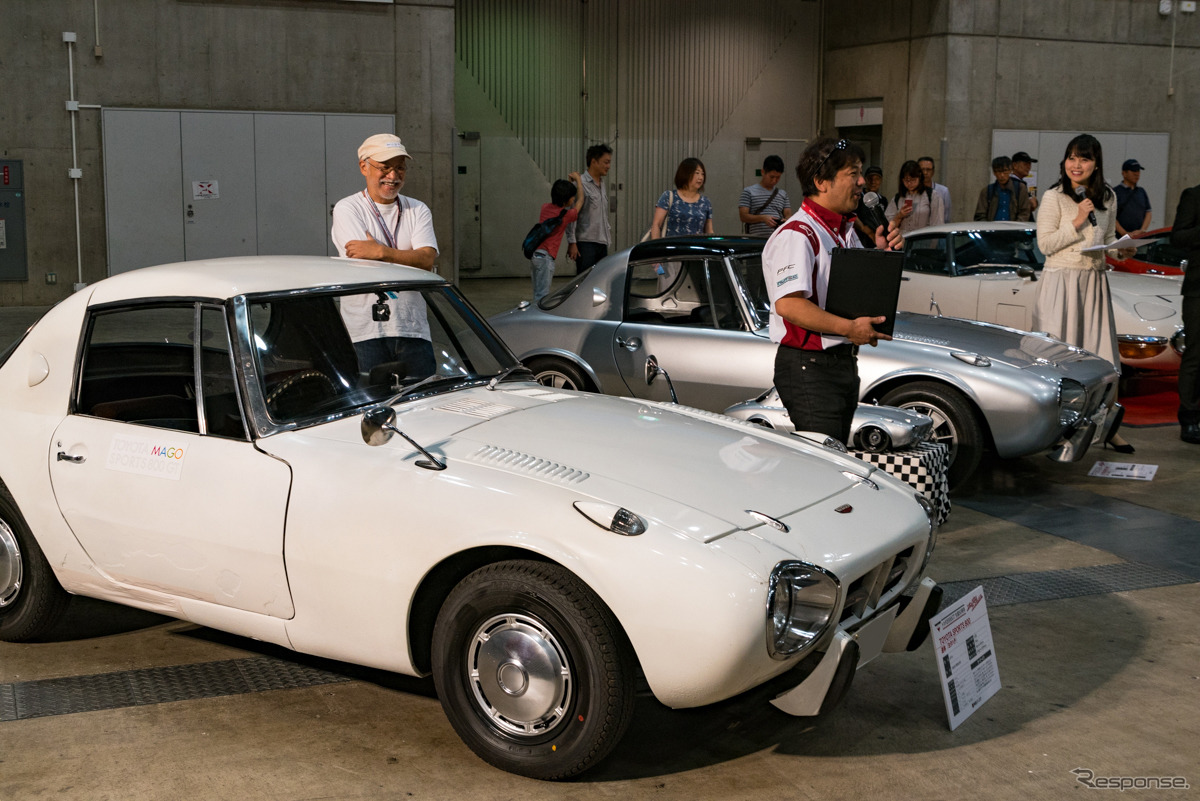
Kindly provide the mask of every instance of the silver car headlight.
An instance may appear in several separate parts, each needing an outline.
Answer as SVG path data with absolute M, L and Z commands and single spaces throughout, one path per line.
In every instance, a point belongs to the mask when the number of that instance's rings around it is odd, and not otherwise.
M 839 603 L 840 585 L 832 574 L 816 566 L 800 561 L 785 561 L 777 564 L 770 575 L 766 609 L 766 633 L 769 652 L 772 658 L 781 660 L 796 656 L 816 644 L 828 630 Z
M 1082 418 L 1086 411 L 1087 389 L 1080 383 L 1068 378 L 1064 378 L 1060 380 L 1059 393 L 1059 420 L 1062 425 L 1073 425 Z

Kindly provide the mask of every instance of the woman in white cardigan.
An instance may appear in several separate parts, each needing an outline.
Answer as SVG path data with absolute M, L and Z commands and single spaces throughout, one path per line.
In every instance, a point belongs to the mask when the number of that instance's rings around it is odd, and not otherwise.
M 889 221 L 899 217 L 899 229 L 904 235 L 929 225 L 939 223 L 945 219 L 942 198 L 929 187 L 924 184 L 924 176 L 917 161 L 908 160 L 900 167 L 898 191 L 894 198 L 894 202 L 888 205 L 884 215 Z
M 1119 372 L 1120 364 L 1104 251 L 1082 252 L 1086 248 L 1115 242 L 1116 196 L 1104 181 L 1101 144 L 1092 135 L 1082 134 L 1069 141 L 1060 169 L 1060 180 L 1045 192 L 1038 208 L 1037 241 L 1046 258 L 1039 286 L 1034 314 L 1034 328 L 1092 352 L 1112 362 Z M 1115 435 L 1110 442 L 1118 452 L 1133 453 L 1133 448 Z

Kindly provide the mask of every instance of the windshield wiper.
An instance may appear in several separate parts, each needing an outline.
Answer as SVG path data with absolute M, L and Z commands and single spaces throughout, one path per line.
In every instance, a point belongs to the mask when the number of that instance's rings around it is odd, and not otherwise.
M 523 364 L 519 362 L 504 369 L 498 374 L 489 380 L 486 388 L 490 391 L 494 391 L 499 383 L 512 374 L 519 371 L 527 373 L 532 377 L 536 376 L 532 371 Z
M 384 405 L 389 407 L 398 403 L 409 395 L 426 386 L 436 382 L 456 378 L 452 376 L 445 376 L 434 374 L 406 387 L 398 393 L 385 402 Z

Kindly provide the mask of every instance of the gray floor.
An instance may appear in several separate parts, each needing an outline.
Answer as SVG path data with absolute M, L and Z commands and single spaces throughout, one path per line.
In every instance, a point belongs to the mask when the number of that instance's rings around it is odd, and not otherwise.
M 986 461 L 979 477 L 957 493 L 929 571 L 954 594 L 985 586 L 1003 689 L 955 731 L 948 731 L 932 646 L 875 661 L 860 671 L 844 704 L 816 720 L 788 718 L 755 693 L 706 709 L 672 711 L 640 698 L 631 732 L 610 759 L 580 780 L 556 786 L 501 774 L 476 759 L 454 735 L 427 682 L 305 657 L 184 623 L 91 601 L 78 602 L 54 641 L 33 645 L 0 645 L 0 801 L 47 797 L 63 799 L 599 799 L 1058 798 L 1084 788 L 1072 770 L 1089 769 L 1095 777 L 1187 777 L 1191 790 L 1120 792 L 1123 798 L 1199 798 L 1200 626 L 1200 448 L 1181 443 L 1175 426 L 1126 429 L 1138 452 L 1129 458 L 1098 450 L 1070 466 L 1035 457 L 1006 462 Z M 525 280 L 464 281 L 464 292 L 487 315 L 529 295 Z M 1153 482 L 1091 478 L 1087 472 L 1098 459 L 1159 465 Z M 27 324 L 28 312 L 0 308 L 0 348 Z

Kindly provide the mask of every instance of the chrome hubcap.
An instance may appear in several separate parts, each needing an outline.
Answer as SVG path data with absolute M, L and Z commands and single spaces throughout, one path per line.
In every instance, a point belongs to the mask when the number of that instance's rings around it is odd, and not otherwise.
M 6 607 L 14 601 L 18 595 L 21 587 L 23 572 L 20 549 L 13 531 L 6 523 L 0 520 L 0 608 Z
M 556 370 L 547 370 L 536 375 L 537 382 L 545 386 L 560 389 L 578 390 L 579 388 L 570 377 Z
M 535 618 L 520 613 L 492 617 L 479 627 L 469 642 L 469 660 L 470 680 L 476 702 L 492 723 L 507 733 L 522 736 L 542 735 L 562 723 L 574 689 L 573 679 L 565 651 L 552 632 Z

